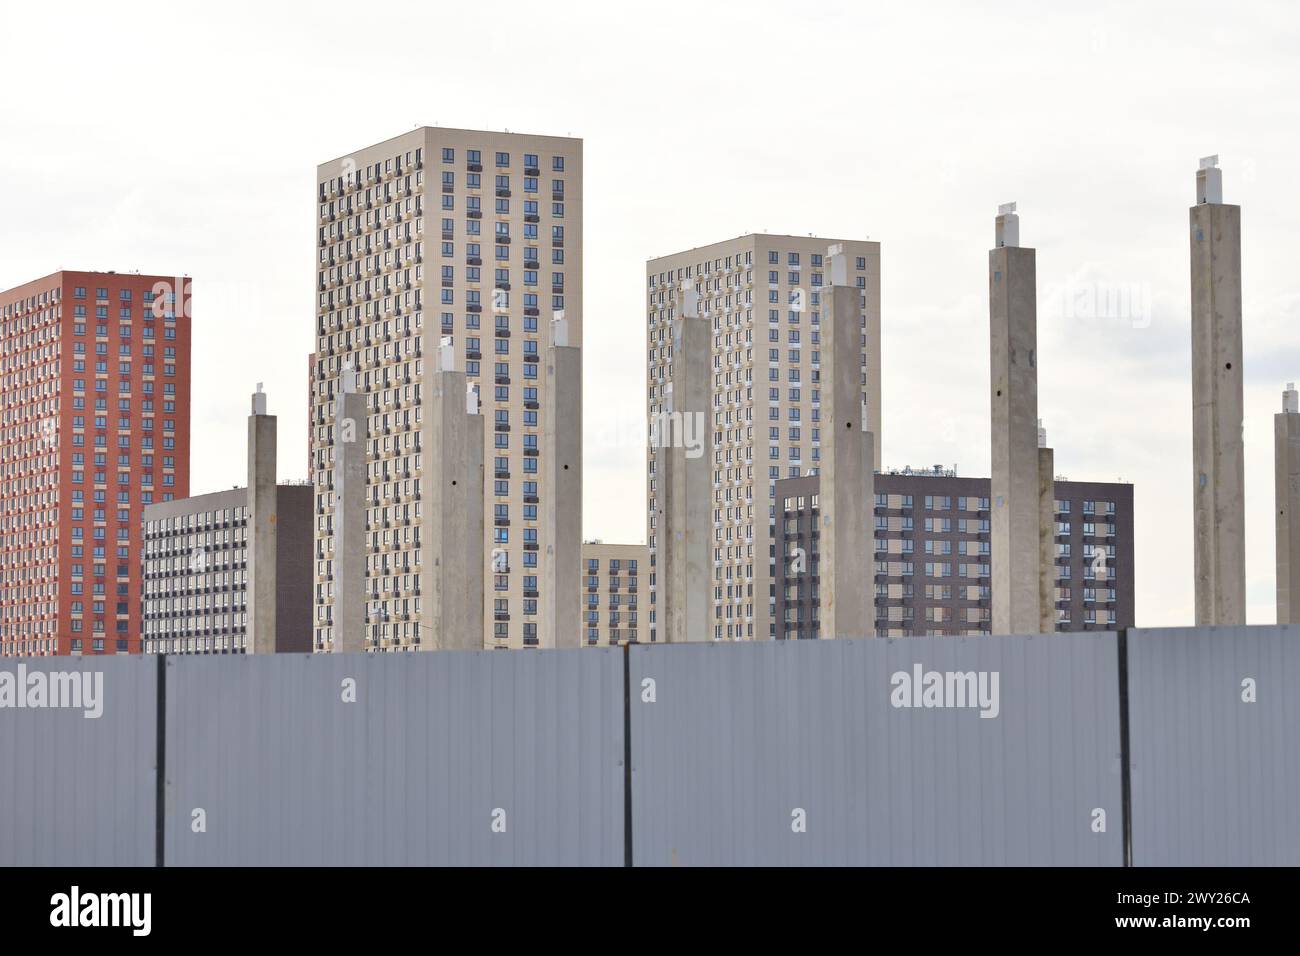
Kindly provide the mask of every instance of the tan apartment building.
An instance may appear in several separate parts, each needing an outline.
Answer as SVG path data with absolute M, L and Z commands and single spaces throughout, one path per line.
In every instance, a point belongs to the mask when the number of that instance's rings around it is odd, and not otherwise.
M 248 488 L 237 488 L 145 506 L 143 521 L 143 652 L 175 654 L 252 654 L 248 594 L 252 587 L 249 565 L 250 511 Z M 312 594 L 307 555 L 312 545 L 312 489 L 299 480 L 277 486 L 276 540 L 273 549 L 278 611 L 274 618 L 274 634 L 269 636 L 269 651 L 306 652 L 311 649 L 310 621 Z
M 581 611 L 584 630 L 583 643 L 589 645 L 612 645 L 649 641 L 648 608 L 649 553 L 646 545 L 605 543 L 597 540 L 583 542 L 581 550 L 582 570 Z
M 316 350 L 312 375 L 312 468 L 316 493 L 314 646 L 327 651 L 333 645 L 334 558 L 333 437 L 340 373 L 346 363 L 357 370 L 358 388 L 366 397 L 366 647 L 387 650 L 418 650 L 430 627 L 421 619 L 421 479 L 429 449 L 420 447 L 420 384 L 444 337 L 452 341 L 456 365 L 477 388 L 485 431 L 484 647 L 523 647 L 538 643 L 540 580 L 547 547 L 539 518 L 548 501 L 541 465 L 541 360 L 553 314 L 564 312 L 570 345 L 582 344 L 582 143 L 581 139 L 424 127 L 317 166 Z
M 862 385 L 868 425 L 875 436 L 875 468 L 881 467 L 880 246 L 878 242 L 754 234 L 647 261 L 647 409 L 651 426 L 663 414 L 672 361 L 671 324 L 682 288 L 698 292 L 700 314 L 711 323 L 713 356 L 712 419 L 704 428 L 703 452 L 713 456 L 713 639 L 745 640 L 775 638 L 775 482 L 820 467 L 821 290 L 829 285 L 827 247 L 841 243 L 849 265 L 848 281 L 862 291 Z M 657 453 L 652 439 L 647 458 L 650 640 L 656 637 Z

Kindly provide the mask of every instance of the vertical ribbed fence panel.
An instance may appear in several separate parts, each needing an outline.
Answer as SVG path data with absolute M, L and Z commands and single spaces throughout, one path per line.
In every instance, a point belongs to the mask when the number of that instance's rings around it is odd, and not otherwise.
M 1262 865 L 1300 865 L 1300 653 L 1300 627 L 1255 626 L 1172 629 L 1134 629 L 1127 632 L 1128 653 L 1133 852 L 1133 865 L 1245 866 Z
M 297 655 L 167 660 L 167 738 L 166 863 L 172 865 L 621 865 L 623 861 L 623 688 L 621 655 L 617 649 L 578 649 L 546 652 L 452 652 L 369 655 Z
M 637 865 L 1122 865 L 1123 837 L 1117 638 L 1112 632 L 1063 636 L 878 639 L 632 647 L 631 655 L 633 857 Z
M 0 660 L 0 826 L 0 866 L 151 866 L 155 863 L 156 791 L 156 660 L 138 657 L 48 657 Z

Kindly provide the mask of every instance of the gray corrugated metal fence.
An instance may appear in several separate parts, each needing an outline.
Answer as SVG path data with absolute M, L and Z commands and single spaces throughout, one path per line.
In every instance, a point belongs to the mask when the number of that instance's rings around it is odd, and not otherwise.
M 1300 865 L 1300 655 L 1300 627 L 1253 627 L 1129 630 L 1128 634 L 1133 856 L 1134 865 Z
M 0 866 L 152 866 L 155 861 L 156 660 L 142 657 L 0 659 Z M 70 681 L 59 681 L 61 692 L 50 690 L 50 674 L 67 674 L 81 683 L 74 700 Z M 80 691 L 89 690 L 99 717 L 90 717 Z M 14 694 L 22 691 L 24 704 L 44 699 L 46 706 L 16 708 Z M 36 696 L 34 684 L 45 684 L 44 698 Z M 50 707 L 56 700 L 78 706 Z
M 166 864 L 624 864 L 625 747 L 631 748 L 632 860 L 638 864 L 1122 864 L 1124 835 L 1123 784 L 1128 784 L 1134 864 L 1300 864 L 1300 627 L 1129 630 L 1124 641 L 1127 682 L 1120 687 L 1120 644 L 1115 634 L 645 646 L 534 652 L 167 658 L 159 689 L 159 662 L 148 658 L 0 660 L 0 865 L 151 865 L 158 857 L 162 822 Z M 967 685 L 954 678 L 930 706 L 894 681 L 919 673 L 998 675 L 997 717 L 982 717 L 980 700 L 950 699 Z M 13 706 L 54 673 L 103 679 L 101 717 L 85 717 L 90 707 Z M 165 739 L 166 800 L 159 813 L 156 759 Z M 1121 774 L 1121 706 L 1128 712 L 1129 765 Z M 625 735 L 624 686 L 630 688 L 630 732 Z M 160 690 L 165 696 L 165 722 L 157 723 Z
M 1116 635 L 1107 633 L 1061 636 L 764 642 L 733 645 L 634 646 L 631 650 L 634 858 L 639 865 L 778 865 L 1121 864 L 1123 841 Z M 998 672 L 1000 712 L 985 719 L 972 707 L 894 707 L 892 674 L 911 674 L 918 663 L 924 672 Z M 1104 812 L 1105 832 L 1095 832 L 1096 811 Z
M 167 661 L 166 753 L 167 787 L 165 848 L 167 865 L 490 864 L 615 865 L 623 862 L 623 690 L 621 653 L 616 649 L 577 649 L 543 653 L 449 652 L 402 655 L 279 655 L 263 657 L 172 658 Z M 355 681 L 356 703 L 344 702 L 350 681 Z

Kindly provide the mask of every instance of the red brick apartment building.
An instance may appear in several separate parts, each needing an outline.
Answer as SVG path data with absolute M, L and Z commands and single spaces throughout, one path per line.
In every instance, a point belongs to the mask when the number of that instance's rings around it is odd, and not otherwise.
M 63 271 L 0 293 L 0 656 L 140 653 L 142 508 L 147 504 L 189 496 L 190 436 L 190 279 L 132 274 Z

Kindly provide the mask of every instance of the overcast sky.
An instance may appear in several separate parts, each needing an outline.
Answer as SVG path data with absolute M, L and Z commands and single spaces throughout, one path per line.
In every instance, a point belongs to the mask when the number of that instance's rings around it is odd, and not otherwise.
M 195 276 L 192 493 L 243 484 L 246 396 L 262 380 L 280 420 L 280 479 L 306 477 L 306 353 L 313 347 L 314 166 L 423 124 L 581 136 L 585 141 L 586 536 L 644 542 L 644 260 L 752 231 L 876 239 L 882 243 L 883 447 L 885 465 L 956 464 L 962 476 L 989 475 L 987 256 L 997 204 L 1018 201 L 1022 244 L 1038 248 L 1040 403 L 1059 473 L 1073 479 L 1133 481 L 1137 516 L 1137 620 L 1140 625 L 1192 623 L 1191 407 L 1187 213 L 1199 156 L 1220 154 L 1226 201 L 1243 205 L 1249 622 L 1274 621 L 1272 417 L 1286 381 L 1300 379 L 1300 175 L 1300 11 L 1287 3 L 1054 4 L 675 3 L 389 3 L 15 4 L 0 5 L 5 77 L 0 82 L 0 289 L 67 267 Z

